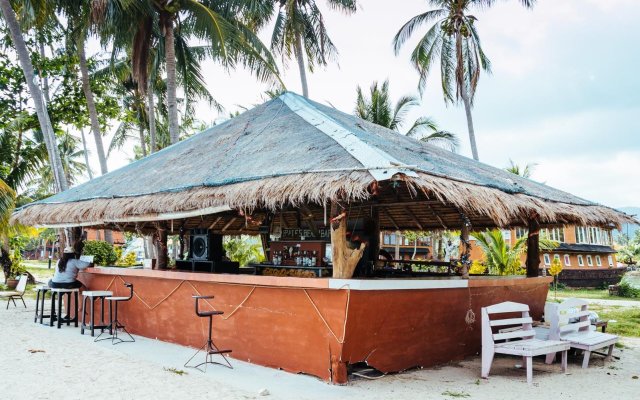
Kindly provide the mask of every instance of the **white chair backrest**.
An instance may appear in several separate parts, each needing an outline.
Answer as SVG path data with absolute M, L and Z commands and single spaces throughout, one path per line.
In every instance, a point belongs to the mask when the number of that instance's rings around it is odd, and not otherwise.
M 27 284 L 28 279 L 28 275 L 26 274 L 24 274 L 20 276 L 18 283 L 16 287 L 16 291 L 22 294 L 25 292 Z
M 545 317 L 550 322 L 551 328 L 551 336 L 555 339 L 561 338 L 567 334 L 585 331 L 589 331 L 591 324 L 589 317 L 588 303 L 583 299 L 570 298 L 559 304 L 549 303 L 545 306 Z M 548 317 L 546 313 L 549 312 Z
M 529 339 L 535 337 L 535 332 L 532 326 L 532 319 L 529 314 L 529 306 L 525 304 L 510 302 L 504 302 L 498 304 L 482 308 L 481 312 L 482 324 L 482 335 L 483 345 L 502 340 L 525 339 Z M 490 319 L 490 315 L 495 314 L 502 314 L 504 313 L 520 313 L 520 317 L 501 319 Z M 498 327 L 498 334 L 493 332 L 493 327 Z M 499 332 L 501 328 L 503 332 Z

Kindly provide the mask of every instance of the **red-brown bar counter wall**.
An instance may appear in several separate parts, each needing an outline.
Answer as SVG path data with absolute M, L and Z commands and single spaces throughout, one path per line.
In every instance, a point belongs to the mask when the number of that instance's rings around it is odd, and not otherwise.
M 508 300 L 529 304 L 534 319 L 541 318 L 550 277 L 526 278 L 428 279 L 346 280 L 193 273 L 149 270 L 129 270 L 117 268 L 94 268 L 80 274 L 80 280 L 91 290 L 111 290 L 119 295 L 124 293 L 123 281 L 134 283 L 135 297 L 121 306 L 119 317 L 131 333 L 198 348 L 206 339 L 207 325 L 194 314 L 192 294 L 214 295 L 215 299 L 206 305 L 226 313 L 214 322 L 214 341 L 222 347 L 232 349 L 234 358 L 266 366 L 314 375 L 332 383 L 347 383 L 347 364 L 365 361 L 371 366 L 384 372 L 400 371 L 419 366 L 428 367 L 478 353 L 480 349 L 480 307 Z M 467 323 L 470 307 L 476 317 L 472 324 Z

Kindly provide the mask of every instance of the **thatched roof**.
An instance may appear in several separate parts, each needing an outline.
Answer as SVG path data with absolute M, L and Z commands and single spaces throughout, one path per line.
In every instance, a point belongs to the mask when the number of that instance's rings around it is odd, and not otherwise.
M 129 165 L 46 199 L 28 205 L 14 213 L 13 220 L 30 225 L 83 224 L 103 225 L 110 222 L 119 222 L 182 218 L 231 210 L 244 210 L 243 216 L 255 210 L 279 210 L 298 205 L 322 205 L 331 200 L 339 200 L 353 205 L 410 201 L 415 203 L 411 212 L 412 227 L 444 227 L 442 216 L 446 211 L 456 218 L 464 211 L 476 226 L 497 226 L 522 225 L 533 214 L 544 224 L 618 225 L 632 219 L 617 211 L 422 142 L 288 92 L 223 123 Z M 384 210 L 383 226 L 401 228 L 400 215 L 406 208 Z M 426 207 L 420 207 L 419 201 L 425 201 Z

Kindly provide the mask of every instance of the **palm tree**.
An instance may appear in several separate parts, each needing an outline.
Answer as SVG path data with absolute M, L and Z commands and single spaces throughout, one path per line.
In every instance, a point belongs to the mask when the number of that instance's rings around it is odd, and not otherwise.
M 60 136 L 59 147 L 64 172 L 66 180 L 67 180 L 71 186 L 78 182 L 78 178 L 88 171 L 88 167 L 84 161 L 84 150 L 79 148 L 79 144 L 80 140 L 67 132 L 66 132 Z M 52 188 L 53 183 L 53 179 L 49 168 L 43 168 L 41 175 L 41 182 L 40 182 L 42 189 Z
M 134 2 L 119 0 L 104 0 L 95 3 L 93 12 L 94 20 L 108 40 L 113 40 L 114 46 L 122 48 L 126 46 L 131 49 L 133 76 L 139 86 L 140 93 L 146 94 L 150 55 L 153 45 L 157 44 L 155 51 L 164 56 L 166 77 L 166 101 L 169 117 L 169 128 L 171 144 L 176 143 L 179 139 L 177 88 L 177 70 L 180 57 L 193 57 L 192 53 L 183 52 L 190 39 L 206 41 L 208 45 L 206 55 L 222 63 L 225 67 L 232 68 L 239 64 L 243 65 L 253 72 L 261 80 L 280 81 L 276 65 L 269 51 L 250 28 L 240 21 L 242 15 L 252 2 L 202 0 L 149 0 Z
M 10 31 L 10 35 L 26 80 L 36 111 L 41 131 L 43 135 L 47 150 L 55 183 L 54 191 L 63 191 L 68 188 L 68 184 L 65 178 L 60 156 L 58 150 L 56 138 L 42 93 L 39 86 L 36 83 L 33 65 L 14 11 L 9 0 L 0 0 L 0 8 Z
M 472 236 L 483 251 L 485 258 L 485 263 L 491 273 L 501 275 L 510 275 L 523 274 L 524 270 L 521 264 L 521 254 L 526 251 L 528 237 L 524 236 L 517 240 L 513 246 L 508 245 L 501 231 L 496 229 L 483 232 L 473 233 Z M 540 250 L 550 251 L 559 245 L 558 243 L 544 238 L 540 238 Z
M 75 48 L 78 58 L 82 89 L 86 100 L 91 129 L 93 134 L 100 166 L 101 174 L 108 173 L 107 159 L 105 154 L 99 120 L 94 95 L 92 91 L 91 84 L 85 51 L 85 43 L 88 36 L 91 21 L 90 18 L 91 7 L 89 2 L 78 0 L 57 0 L 58 9 L 63 15 L 67 17 L 68 25 L 69 43 Z
M 355 115 L 361 118 L 374 123 L 399 132 L 401 127 L 404 125 L 407 114 L 410 109 L 420 104 L 418 99 L 412 96 L 404 96 L 399 99 L 393 107 L 389 93 L 389 82 L 386 80 L 380 87 L 376 81 L 371 85 L 368 98 L 363 92 L 360 86 L 357 87 L 357 97 L 355 111 Z M 439 128 L 433 119 L 429 117 L 421 117 L 414 121 L 411 127 L 405 134 L 410 137 L 418 138 L 422 141 L 443 147 L 451 151 L 455 151 L 458 146 L 458 137 L 453 133 L 439 129 Z
M 315 65 L 326 66 L 329 61 L 337 59 L 337 50 L 328 35 L 323 17 L 317 5 L 315 0 L 279 0 L 279 8 L 271 40 L 271 50 L 282 56 L 284 64 L 293 58 L 297 60 L 302 87 L 303 96 L 308 97 L 308 87 L 306 71 L 313 72 Z M 354 13 L 357 7 L 355 0 L 327 0 L 328 6 L 333 9 L 349 14 Z M 307 65 L 305 68 L 305 55 L 307 60 Z
M 530 179 L 531 176 L 537 164 L 533 163 L 529 163 L 522 167 L 514 162 L 510 159 L 509 161 L 510 165 L 509 167 L 505 168 L 505 170 L 514 174 L 520 176 L 524 178 Z
M 411 55 L 411 60 L 420 75 L 419 88 L 422 94 L 428 75 L 438 57 L 440 62 L 441 81 L 445 102 L 455 103 L 462 100 L 465 109 L 471 148 L 474 160 L 479 160 L 471 111 L 472 106 L 481 70 L 490 72 L 490 62 L 481 48 L 480 39 L 475 26 L 477 18 L 469 13 L 472 8 L 487 8 L 493 5 L 496 0 L 428 0 L 434 9 L 413 17 L 398 31 L 393 40 L 394 50 L 397 56 L 402 46 L 419 26 L 433 20 L 435 22 L 420 40 Z M 520 0 L 523 6 L 531 8 L 536 0 Z

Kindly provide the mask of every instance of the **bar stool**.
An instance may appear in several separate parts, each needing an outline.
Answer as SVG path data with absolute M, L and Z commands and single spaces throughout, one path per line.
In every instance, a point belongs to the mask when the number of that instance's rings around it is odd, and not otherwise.
M 103 335 L 104 331 L 94 340 L 95 342 L 110 339 L 112 340 L 112 345 L 118 344 L 124 342 L 135 342 L 135 340 L 122 324 L 118 321 L 118 303 L 128 301 L 133 297 L 133 284 L 125 282 L 124 286 L 129 288 L 130 291 L 129 296 L 108 296 L 104 298 L 109 302 L 109 309 L 110 323 L 108 326 L 109 333 L 111 336 L 103 338 L 99 338 Z M 126 334 L 130 339 L 123 339 L 117 335 L 119 330 Z
M 109 327 L 109 324 L 105 324 L 104 318 L 105 298 L 113 295 L 113 292 L 109 291 L 84 291 L 82 294 L 83 298 L 82 311 L 81 334 L 84 334 L 85 329 L 91 329 L 91 335 L 93 338 L 95 329 L 99 329 L 103 330 Z M 100 324 L 96 325 L 94 305 L 97 299 L 101 299 L 101 315 Z M 88 325 L 86 322 L 86 305 L 87 301 L 90 301 L 90 321 Z
M 78 298 L 79 288 L 50 288 L 51 296 L 51 309 L 50 326 L 52 326 L 55 318 L 57 321 L 57 328 L 60 329 L 63 322 L 66 322 L 68 327 L 72 321 L 75 323 L 75 327 L 78 327 Z M 62 308 L 63 298 L 66 294 L 67 298 L 67 302 L 66 304 L 67 318 L 62 318 Z M 71 318 L 71 294 L 74 294 L 74 299 L 75 311 L 74 318 Z M 56 299 L 58 300 L 57 307 L 57 312 L 55 312 Z
M 51 288 L 48 287 L 48 285 L 39 285 L 34 288 L 36 292 L 36 303 L 35 312 L 34 323 L 37 323 L 39 318 L 39 323 L 43 325 L 43 318 L 51 318 L 51 310 L 49 314 L 45 314 L 45 302 L 46 294 Z
M 225 313 L 221 311 L 200 311 L 199 306 L 199 300 L 204 299 L 213 299 L 215 296 L 194 296 L 191 297 L 195 299 L 195 313 L 200 317 L 209 317 L 209 323 L 208 338 L 206 342 L 184 365 L 186 367 L 200 369 L 200 366 L 205 365 L 205 371 L 200 370 L 205 373 L 206 369 L 206 364 L 218 364 L 232 369 L 234 369 L 225 355 L 232 352 L 232 350 L 221 350 L 216 346 L 212 340 L 212 317 L 215 315 L 222 315 Z M 205 361 L 194 366 L 188 365 L 190 361 L 198 355 L 202 351 L 206 352 Z M 213 361 L 213 355 L 215 355 L 218 354 L 225 360 L 226 365 L 222 363 Z

